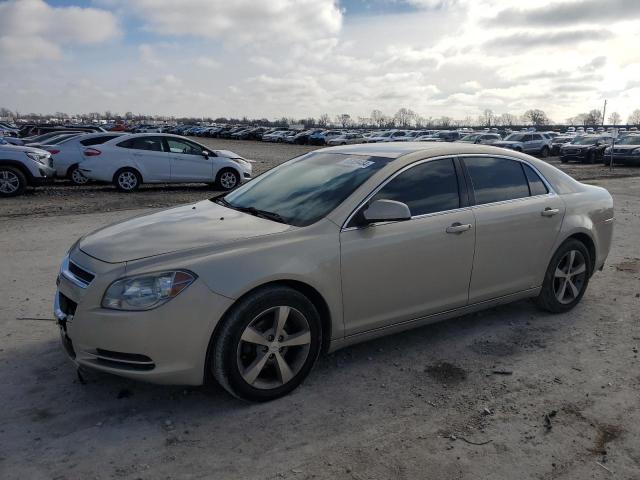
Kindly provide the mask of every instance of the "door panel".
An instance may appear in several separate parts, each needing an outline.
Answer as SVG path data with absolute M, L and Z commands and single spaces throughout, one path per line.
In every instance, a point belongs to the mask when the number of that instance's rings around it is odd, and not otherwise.
M 164 152 L 137 150 L 134 149 L 129 152 L 132 158 L 135 166 L 139 169 L 145 182 L 168 182 L 171 180 L 170 173 L 170 157 L 168 153 Z
M 468 290 L 474 251 L 475 223 L 471 209 L 462 209 L 457 211 L 414 218 L 409 221 L 381 224 L 364 228 L 347 229 L 340 234 L 343 301 L 346 335 L 353 334 L 446 310 L 466 305 L 468 300 Z M 456 222 L 473 226 L 470 230 L 460 233 L 447 233 L 447 228 Z
M 202 153 L 202 149 L 196 144 L 179 139 L 167 138 L 167 148 L 171 155 L 171 175 L 172 181 L 179 182 L 195 181 L 198 182 L 211 182 L 214 180 L 213 173 L 213 163 L 214 159 L 213 154 L 206 159 Z

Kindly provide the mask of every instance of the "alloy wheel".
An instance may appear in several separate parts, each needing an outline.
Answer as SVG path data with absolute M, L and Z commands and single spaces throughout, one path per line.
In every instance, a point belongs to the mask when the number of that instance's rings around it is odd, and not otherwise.
M 554 275 L 553 290 L 557 300 L 564 305 L 569 304 L 575 300 L 579 295 L 584 286 L 587 272 L 586 261 L 582 253 L 577 250 L 569 250 L 561 259 L 556 268 Z
M 129 171 L 121 172 L 118 178 L 118 185 L 124 190 L 130 190 L 135 189 L 138 183 L 138 178 L 133 172 Z
M 74 168 L 74 169 L 71 174 L 71 178 L 73 183 L 77 185 L 81 185 L 85 184 L 90 180 L 78 169 L 80 168 Z
M 20 187 L 20 180 L 18 176 L 14 172 L 5 170 L 0 172 L 0 191 L 5 194 L 12 194 L 16 192 Z
M 276 306 L 268 309 L 256 316 L 243 331 L 237 347 L 237 366 L 240 373 L 245 382 L 255 388 L 260 389 L 273 389 L 283 386 L 293 379 L 300 371 L 304 365 L 309 355 L 311 344 L 311 331 L 308 319 L 297 309 L 287 306 Z
M 235 187 L 237 183 L 237 179 L 236 175 L 232 172 L 226 171 L 228 172 L 223 172 L 220 177 L 220 184 L 226 189 L 231 189 Z

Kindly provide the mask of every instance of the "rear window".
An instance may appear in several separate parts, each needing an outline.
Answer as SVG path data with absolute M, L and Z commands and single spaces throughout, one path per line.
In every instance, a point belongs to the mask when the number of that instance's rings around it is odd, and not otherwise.
M 101 144 L 107 141 L 117 137 L 117 136 L 112 135 L 110 136 L 100 136 L 87 139 L 80 141 L 80 143 L 84 146 L 89 146 Z
M 156 151 L 163 151 L 162 143 L 162 139 L 159 137 L 136 137 L 124 141 L 117 144 L 117 146 L 124 148 L 141 150 Z

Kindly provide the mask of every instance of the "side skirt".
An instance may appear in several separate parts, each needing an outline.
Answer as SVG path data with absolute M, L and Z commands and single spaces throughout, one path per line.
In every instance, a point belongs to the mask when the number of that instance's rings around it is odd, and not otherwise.
M 471 313 L 491 308 L 500 305 L 511 303 L 523 299 L 535 297 L 540 293 L 541 287 L 534 288 L 459 308 L 414 319 L 347 336 L 341 339 L 333 340 L 329 347 L 328 353 L 332 352 L 345 347 L 362 342 L 416 328 L 441 321 L 465 315 Z

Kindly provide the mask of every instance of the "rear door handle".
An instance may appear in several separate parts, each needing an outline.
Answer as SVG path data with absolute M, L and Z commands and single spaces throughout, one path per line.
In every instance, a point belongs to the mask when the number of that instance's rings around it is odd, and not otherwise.
M 446 228 L 446 233 L 455 234 L 457 234 L 462 233 L 471 229 L 473 225 L 469 224 L 462 224 L 458 222 L 457 222 Z
M 559 213 L 560 211 L 559 209 L 547 207 L 541 213 L 542 216 L 549 217 L 553 216 Z

